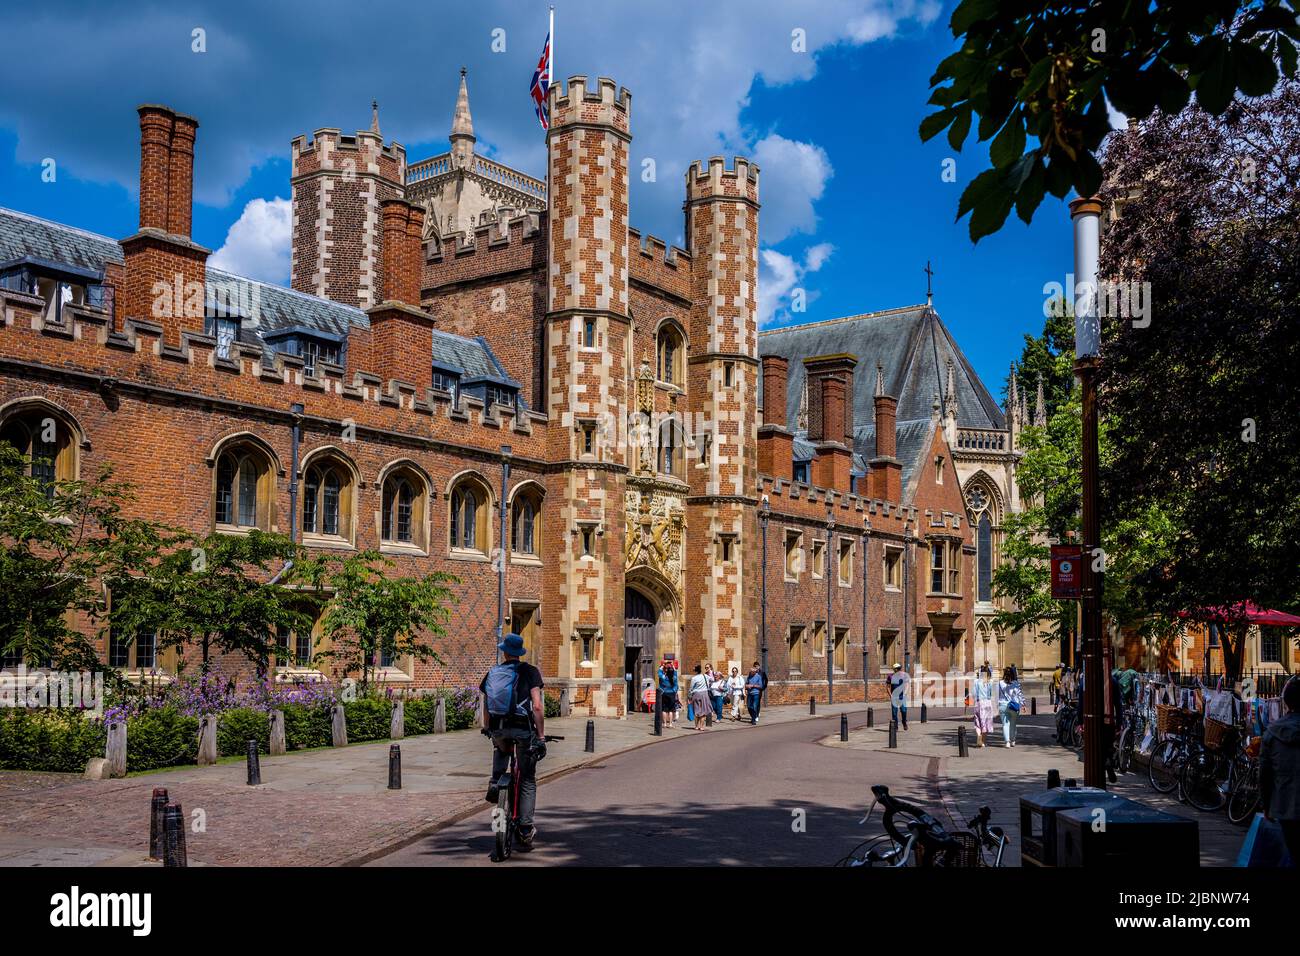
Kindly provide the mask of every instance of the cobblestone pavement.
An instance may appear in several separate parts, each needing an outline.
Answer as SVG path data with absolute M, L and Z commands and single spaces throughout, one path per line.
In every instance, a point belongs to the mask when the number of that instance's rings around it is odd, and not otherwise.
M 991 807 L 993 823 L 1003 827 L 1011 841 L 1003 862 L 1018 867 L 1020 859 L 1019 797 L 1023 794 L 1045 789 L 1048 770 L 1057 769 L 1063 779 L 1083 779 L 1082 756 L 1060 746 L 1054 741 L 1054 719 L 1047 706 L 1041 714 L 1023 717 L 1018 721 L 1017 747 L 1009 749 L 1004 746 L 999 724 L 984 749 L 977 748 L 971 720 L 954 712 L 921 725 L 913 714 L 909 731 L 900 733 L 896 752 L 887 749 L 887 726 L 854 730 L 846 744 L 833 737 L 823 741 L 827 746 L 860 749 L 889 754 L 937 757 L 945 812 L 954 826 L 962 829 L 983 804 Z M 1233 866 L 1247 829 L 1231 824 L 1224 813 L 1204 813 L 1178 801 L 1176 794 L 1162 795 L 1149 786 L 1145 766 L 1137 766 L 1108 787 L 1109 791 L 1169 813 L 1195 820 L 1199 826 L 1201 866 Z M 957 757 L 957 728 L 964 724 L 967 728 L 969 757 Z
M 0 771 L 0 866 L 147 865 L 149 806 L 153 787 L 167 787 L 172 800 L 180 802 L 193 822 L 187 840 L 190 864 L 241 865 L 339 865 L 360 861 L 404 845 L 439 824 L 480 809 L 490 761 L 487 743 L 476 730 L 409 738 L 402 743 L 403 790 L 387 790 L 389 741 L 261 758 L 262 786 L 248 787 L 243 761 L 143 774 L 111 781 L 87 781 L 76 775 Z M 596 752 L 584 753 L 586 717 L 547 720 L 547 732 L 567 738 L 551 745 L 538 778 L 544 781 L 618 753 L 679 738 L 752 731 L 747 721 L 727 721 L 699 734 L 682 722 L 655 739 L 649 714 L 622 720 L 596 720 Z M 762 725 L 808 719 L 807 707 L 785 706 L 764 709 Z M 819 715 L 862 709 L 864 704 L 820 705 Z M 204 829 L 193 832 L 195 812 L 200 813 Z

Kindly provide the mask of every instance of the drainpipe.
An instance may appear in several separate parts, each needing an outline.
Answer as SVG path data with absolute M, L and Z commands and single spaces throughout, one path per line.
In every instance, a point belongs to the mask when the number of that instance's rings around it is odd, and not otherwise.
M 828 704 L 833 703 L 834 633 L 832 616 L 833 598 L 833 590 L 838 573 L 838 555 L 834 554 L 836 565 L 834 578 L 831 567 L 833 552 L 833 533 L 835 525 L 832 505 L 828 503 L 826 520 L 827 536 L 824 559 L 824 569 L 827 585 L 826 604 L 827 612 L 826 631 L 824 635 L 824 649 L 827 661 Z
M 912 572 L 912 551 L 913 537 L 910 525 L 912 520 L 910 516 L 905 521 L 905 539 L 903 571 L 903 633 L 904 671 L 911 680 L 911 648 L 909 636 L 910 628 L 910 612 L 914 597 L 911 584 Z
M 770 503 L 768 495 L 764 495 L 762 499 L 762 508 L 760 512 L 762 549 L 761 578 L 761 659 L 763 672 L 767 673 L 768 663 L 767 599 L 768 527 L 770 516 Z
M 862 650 L 862 671 L 864 690 L 864 704 L 868 701 L 869 650 L 868 623 L 868 568 L 870 564 L 870 549 L 869 545 L 871 528 L 869 516 L 864 521 L 863 545 L 861 559 L 862 569 L 862 621 L 861 628 Z
M 290 411 L 293 416 L 291 427 L 291 470 L 289 491 L 290 501 L 290 538 L 293 543 L 298 544 L 297 524 L 298 502 L 299 453 L 300 448 L 302 416 L 304 412 L 304 405 L 300 403 L 295 403 L 291 405 Z
M 512 447 L 508 445 L 501 445 L 502 472 L 499 508 L 500 536 L 500 543 L 498 559 L 498 613 L 496 629 L 496 639 L 499 646 L 504 638 L 504 629 L 506 571 L 508 562 L 507 541 L 507 492 L 510 473 L 510 460 L 512 453 Z M 501 653 L 498 646 L 496 653 L 496 661 L 500 662 Z

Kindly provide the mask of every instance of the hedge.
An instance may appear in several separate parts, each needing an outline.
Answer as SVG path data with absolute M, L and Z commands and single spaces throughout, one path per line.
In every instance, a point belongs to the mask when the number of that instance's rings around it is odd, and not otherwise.
M 331 718 L 329 708 L 292 704 L 282 707 L 285 717 L 286 747 L 291 750 L 330 746 L 332 742 Z
M 164 707 L 147 709 L 127 719 L 127 771 L 132 772 L 197 763 L 199 718 L 183 714 L 172 708 Z
M 434 729 L 437 702 L 438 698 L 434 695 L 425 695 L 406 699 L 404 709 L 404 733 L 408 736 L 414 736 L 432 734 Z
M 80 710 L 36 710 L 25 708 L 2 708 L 0 712 L 0 769 L 63 772 L 82 772 L 90 758 L 105 756 L 106 733 L 101 722 L 86 718 Z
M 389 699 L 371 698 L 363 698 L 343 704 L 347 726 L 348 742 L 358 742 L 388 739 L 391 730 L 392 703 Z
M 218 718 L 217 741 L 219 755 L 225 757 L 247 755 L 247 740 L 257 739 L 259 753 L 269 754 L 270 722 L 268 713 L 250 708 L 235 708 L 221 713 Z

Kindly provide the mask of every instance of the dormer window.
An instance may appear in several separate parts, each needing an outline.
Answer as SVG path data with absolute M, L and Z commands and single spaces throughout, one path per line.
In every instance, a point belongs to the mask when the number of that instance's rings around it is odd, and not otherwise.
M 228 360 L 232 358 L 234 345 L 239 339 L 240 333 L 240 320 L 232 317 L 215 317 L 208 320 L 207 333 L 216 339 L 216 354 L 218 358 Z
M 793 463 L 793 482 L 807 484 L 809 481 L 809 463 L 805 461 Z
M 453 401 L 455 396 L 459 381 L 459 375 L 453 372 L 440 369 L 435 367 L 433 370 L 432 387 L 436 390 L 445 392 L 453 396 Z
M 513 407 L 515 403 L 514 398 L 514 390 L 500 386 L 488 385 L 485 393 L 486 397 L 485 404 L 489 407 L 498 404 Z
M 303 375 L 310 377 L 318 377 L 321 373 L 321 364 L 340 365 L 342 353 L 341 341 L 335 336 L 297 327 L 289 329 L 282 329 L 264 335 L 264 339 L 279 352 L 300 357 L 303 363 Z M 219 323 L 223 319 L 218 317 Z
M 42 319 L 49 324 L 62 324 L 64 307 L 68 305 L 83 306 L 99 309 L 104 307 L 105 296 L 101 272 L 82 269 L 28 256 L 0 264 L 0 289 L 39 296 L 46 301 Z

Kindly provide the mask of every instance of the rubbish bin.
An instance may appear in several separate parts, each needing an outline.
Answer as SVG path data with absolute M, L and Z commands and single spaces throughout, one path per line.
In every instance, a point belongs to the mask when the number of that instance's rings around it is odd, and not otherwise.
M 1020 822 L 1021 866 L 1057 866 L 1057 844 L 1056 821 L 1058 813 L 1076 808 L 1092 808 L 1098 806 L 1108 806 L 1121 799 L 1107 790 L 1096 788 L 1057 788 L 1025 794 L 1020 797 Z
M 1105 807 L 1104 819 L 1095 815 L 1093 806 L 1064 810 L 1057 814 L 1055 825 L 1057 866 L 1107 868 L 1158 867 L 1171 870 L 1199 868 L 1199 826 L 1196 820 L 1174 815 L 1128 799 Z

